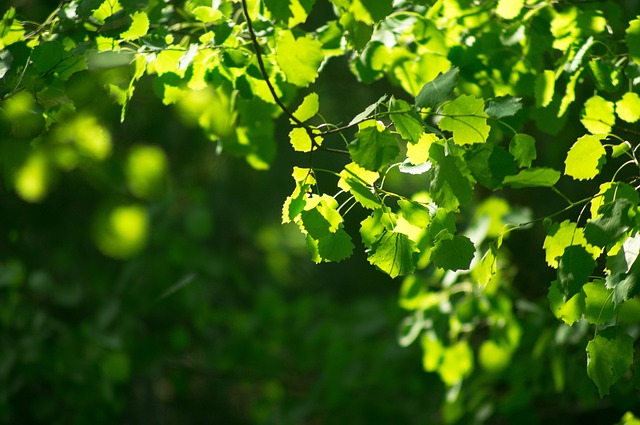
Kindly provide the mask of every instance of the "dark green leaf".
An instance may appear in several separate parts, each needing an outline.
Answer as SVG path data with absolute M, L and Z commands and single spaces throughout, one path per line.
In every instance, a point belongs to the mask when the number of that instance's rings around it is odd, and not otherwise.
M 393 278 L 411 273 L 415 270 L 418 250 L 414 242 L 409 239 L 407 235 L 399 233 L 386 231 L 383 236 L 374 243 L 369 250 L 368 261 Z
M 359 131 L 356 135 L 356 140 L 349 144 L 348 148 L 354 162 L 368 170 L 376 171 L 391 164 L 396 158 L 400 152 L 398 144 L 394 135 L 387 130 L 380 131 L 375 127 L 368 127 Z
M 621 378 L 629 369 L 633 361 L 634 348 L 633 347 L 634 339 L 617 326 L 613 326 L 602 330 L 596 335 L 594 339 L 587 344 L 587 371 L 589 376 L 596 385 L 598 389 L 600 397 L 603 397 L 609 393 L 611 386 Z
M 600 215 L 597 219 L 588 221 L 585 227 L 585 236 L 588 242 L 599 247 L 605 247 L 617 241 L 630 227 L 633 224 L 629 216 L 629 210 L 632 205 L 629 200 L 622 198 L 601 206 L 599 210 Z
M 416 97 L 415 103 L 417 108 L 433 108 L 440 104 L 449 98 L 453 91 L 457 83 L 457 78 L 460 70 L 456 67 L 452 67 L 450 70 L 443 74 L 439 74 L 434 80 L 424 85 Z
M 446 238 L 440 240 L 436 243 L 431 255 L 431 259 L 435 266 L 447 270 L 467 270 L 475 254 L 475 248 L 470 239 L 462 235 L 455 235 L 452 239 Z
M 391 220 L 395 220 L 395 214 L 382 212 L 382 209 L 376 209 L 371 215 L 361 222 L 360 234 L 364 245 L 368 248 L 376 241 L 378 240 L 385 231 L 390 231 L 393 227 Z
M 522 109 L 522 99 L 517 97 L 507 96 L 501 96 L 487 101 L 485 108 L 485 113 L 490 116 L 498 119 L 513 116 Z
M 350 121 L 349 126 L 350 126 L 365 120 L 370 117 L 370 115 L 377 109 L 380 104 L 386 100 L 387 96 L 385 95 L 380 98 L 374 103 L 366 107 L 364 111 L 359 114 Z
M 559 180 L 561 173 L 550 168 L 542 167 L 535 167 L 533 168 L 525 169 L 521 171 L 516 175 L 510 176 L 506 176 L 502 183 L 512 186 L 513 188 L 534 187 L 551 187 Z
M 564 294 L 569 298 L 580 292 L 583 286 L 588 280 L 595 267 L 596 264 L 591 254 L 587 252 L 584 247 L 577 245 L 573 245 L 566 248 L 562 256 L 559 260 L 558 275 L 559 284 L 562 289 Z
M 514 136 L 509 145 L 509 151 L 514 157 L 518 166 L 521 167 L 530 167 L 533 161 L 537 156 L 535 145 L 535 139 L 529 135 L 520 133 Z
M 471 200 L 473 193 L 473 188 L 469 178 L 460 171 L 465 170 L 464 163 L 458 158 L 449 155 L 440 159 L 435 163 L 430 172 L 431 181 L 429 187 L 429 192 L 436 203 L 441 207 L 451 210 L 456 210 L 459 205 L 464 205 Z
M 407 102 L 401 100 L 391 99 L 389 105 L 390 117 L 395 126 L 396 129 L 402 138 L 414 144 L 418 143 L 421 135 L 424 131 L 421 119 L 419 117 Z M 397 111 L 406 111 L 401 113 Z
M 56 41 L 48 41 L 38 44 L 33 50 L 31 58 L 33 62 L 33 66 L 41 73 L 46 73 L 50 71 L 60 64 L 63 60 L 65 52 L 62 44 Z
M 354 248 L 351 238 L 344 230 L 341 226 L 336 232 L 323 237 L 318 240 L 317 248 L 319 256 L 323 261 L 332 262 L 339 262 L 351 256 Z

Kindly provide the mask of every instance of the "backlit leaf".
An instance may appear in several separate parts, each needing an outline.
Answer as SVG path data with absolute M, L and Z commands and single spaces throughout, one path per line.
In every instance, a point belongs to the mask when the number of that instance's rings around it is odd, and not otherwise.
M 416 165 L 425 163 L 429 158 L 429 150 L 433 142 L 437 141 L 438 137 L 432 133 L 423 133 L 419 138 L 417 143 L 407 145 L 407 157 L 411 163 L 411 164 Z
M 465 205 L 471 200 L 473 193 L 473 189 L 471 183 L 467 177 L 460 171 L 464 169 L 464 163 L 458 159 L 457 160 L 452 156 L 449 155 L 439 159 L 434 165 L 430 171 L 431 180 L 429 187 L 429 192 L 434 201 L 441 207 L 445 208 L 452 211 L 457 209 L 459 205 Z
M 546 253 L 546 260 L 549 265 L 554 268 L 558 268 L 558 258 L 564 254 L 566 248 L 573 245 L 578 245 L 586 248 L 586 251 L 590 253 L 595 260 L 600 254 L 601 250 L 588 244 L 582 228 L 577 227 L 576 223 L 566 220 L 561 223 L 555 223 L 548 229 L 546 238 L 544 239 L 543 247 Z
M 557 281 L 551 283 L 548 293 L 547 299 L 548 299 L 550 308 L 555 317 L 561 320 L 568 325 L 572 325 L 579 320 L 582 315 L 585 308 L 585 302 L 584 295 L 580 292 L 579 292 L 570 298 L 567 297 Z
M 302 122 L 304 122 L 316 115 L 319 109 L 319 102 L 318 95 L 313 92 L 304 97 L 302 103 L 298 107 L 293 114 L 296 118 Z
M 320 136 L 314 136 L 315 146 L 312 142 L 312 140 L 308 133 L 307 129 L 298 127 L 291 130 L 289 134 L 290 142 L 295 151 L 302 152 L 310 152 L 315 149 L 322 144 L 323 138 Z
M 372 244 L 369 250 L 368 261 L 393 278 L 411 273 L 415 270 L 418 250 L 414 242 L 409 239 L 407 235 L 399 233 L 386 231 L 382 237 Z
M 584 106 L 584 110 L 581 118 L 581 122 L 588 131 L 593 134 L 606 134 L 610 133 L 612 127 L 615 122 L 614 108 L 614 104 L 597 95 L 595 95 L 587 100 Z
M 277 33 L 276 40 L 276 56 L 279 64 L 286 77 L 287 81 L 299 87 L 305 87 L 316 80 L 318 73 L 318 69 L 324 57 L 321 43 L 307 36 L 300 37 L 296 39 L 290 30 L 282 30 Z
M 496 10 L 496 14 L 501 17 L 505 19 L 510 20 L 515 18 L 519 15 L 522 8 L 524 4 L 524 0 L 498 0 L 498 4 Z
M 323 261 L 332 262 L 339 262 L 351 256 L 354 248 L 351 238 L 341 226 L 336 232 L 335 232 L 318 239 L 317 244 L 317 250 L 320 257 Z
M 613 326 L 608 328 L 600 330 L 596 336 L 587 345 L 587 372 L 592 381 L 596 384 L 600 397 L 608 395 L 612 385 L 620 379 L 629 369 L 633 361 L 634 348 L 633 347 L 634 339 L 618 326 Z
M 640 96 L 636 93 L 632 92 L 628 92 L 623 95 L 622 99 L 615 103 L 616 111 L 619 118 L 627 122 L 632 123 L 636 122 L 640 117 Z
M 629 22 L 629 26 L 626 30 L 625 42 L 629 52 L 629 57 L 636 63 L 640 65 L 640 19 L 636 19 Z
M 582 287 L 585 294 L 585 317 L 590 323 L 597 324 L 603 324 L 609 321 L 615 316 L 617 309 L 612 300 L 612 293 L 613 291 L 605 287 L 604 281 L 600 280 L 598 280 L 587 283 Z
M 437 125 L 443 130 L 447 130 L 453 132 L 453 139 L 456 144 L 461 145 L 480 143 L 485 143 L 489 134 L 490 128 L 487 122 L 487 116 L 484 112 L 484 101 L 473 96 L 466 95 L 462 95 L 444 106 L 442 113 L 444 116 Z
M 606 152 L 601 142 L 602 136 L 586 135 L 579 138 L 569 150 L 565 162 L 565 169 L 564 174 L 579 180 L 588 180 L 593 178 L 598 175 L 606 159 Z
M 137 11 L 139 12 L 134 12 L 131 16 L 132 20 L 131 24 L 127 30 L 120 34 L 120 37 L 124 40 L 132 40 L 137 39 L 146 35 L 149 29 L 150 22 L 146 13 L 142 11 Z
M 381 207 L 381 202 L 372 190 L 372 185 L 378 180 L 379 176 L 378 172 L 366 170 L 355 163 L 349 163 L 340 173 L 340 179 L 338 183 L 338 187 L 343 190 L 352 194 L 355 200 L 365 208 L 373 209 Z
M 539 74 L 536 78 L 535 85 L 535 91 L 536 107 L 545 107 L 549 105 L 553 99 L 555 91 L 555 74 L 553 70 L 545 70 L 544 72 Z

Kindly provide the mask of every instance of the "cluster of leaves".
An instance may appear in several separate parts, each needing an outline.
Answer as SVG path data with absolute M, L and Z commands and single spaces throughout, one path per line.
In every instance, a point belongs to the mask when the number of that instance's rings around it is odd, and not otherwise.
M 19 21 L 11 8 L 0 22 L 0 90 L 5 122 L 15 140 L 2 142 L 2 166 L 5 178 L 25 202 L 43 201 L 56 175 L 79 169 L 89 173 L 112 154 L 112 137 L 96 117 L 74 113 L 78 96 L 69 90 L 83 73 L 129 65 L 129 76 L 104 77 L 107 92 L 120 106 L 123 121 L 137 85 L 149 74 L 159 99 L 199 126 L 221 151 L 244 157 L 252 167 L 266 170 L 276 157 L 275 119 L 283 115 L 292 126 L 288 136 L 293 150 L 305 154 L 310 164 L 293 169 L 295 188 L 283 206 L 282 221 L 298 225 L 315 262 L 339 262 L 351 256 L 361 240 L 368 262 L 393 278 L 404 275 L 399 303 L 410 312 L 402 328 L 401 345 L 422 341 L 425 370 L 437 372 L 450 390 L 446 418 L 453 422 L 465 414 L 463 382 L 472 377 L 478 363 L 495 381 L 524 349 L 522 335 L 533 310 L 518 310 L 509 255 L 502 245 L 512 231 L 545 219 L 546 238 L 540 248 L 558 277 L 547 290 L 551 313 L 583 341 L 588 328 L 595 335 L 586 344 L 587 372 L 603 398 L 618 380 L 637 388 L 640 374 L 634 374 L 634 346 L 638 332 L 640 253 L 637 136 L 633 126 L 640 118 L 640 45 L 640 21 L 616 2 L 487 1 L 449 0 L 442 1 L 330 0 L 334 17 L 309 30 L 315 0 L 185 1 L 179 6 L 154 1 L 80 0 L 63 3 L 42 25 Z M 107 256 L 129 258 L 142 250 L 148 235 L 146 203 L 156 199 L 166 183 L 167 156 L 154 146 L 137 146 L 127 154 L 124 177 L 132 202 L 112 204 L 95 212 L 94 241 Z M 319 91 L 308 91 L 332 57 L 345 56 L 351 71 L 364 85 L 385 78 L 403 91 L 403 95 L 383 96 L 344 125 L 326 121 Z M 566 207 L 532 221 L 530 211 L 510 205 L 511 193 L 537 187 L 566 201 Z M 573 201 L 560 189 L 601 177 L 604 182 L 582 200 Z M 565 169 L 539 147 L 551 137 L 576 143 L 557 148 Z M 339 168 L 327 170 L 315 165 L 322 154 L 345 159 Z M 541 336 L 534 345 L 539 353 L 568 341 Z M 365 210 L 357 238 L 350 234 L 349 215 Z M 554 368 L 555 388 L 562 391 L 567 380 L 559 362 Z M 556 217 L 577 212 L 577 216 L 554 222 Z M 324 179 L 333 180 L 335 189 L 327 189 Z M 613 164 L 613 173 L 606 174 L 606 163 Z M 301 90 L 305 95 L 292 110 Z

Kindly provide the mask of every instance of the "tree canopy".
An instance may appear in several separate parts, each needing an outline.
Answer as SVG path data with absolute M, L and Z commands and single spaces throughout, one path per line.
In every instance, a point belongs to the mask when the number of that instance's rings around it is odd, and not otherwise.
M 640 327 L 640 165 L 638 154 L 640 107 L 640 5 L 638 1 L 466 0 L 69 0 L 51 10 L 47 4 L 5 6 L 0 26 L 0 166 L 2 173 L 0 265 L 0 316 L 4 353 L 0 354 L 0 420 L 10 423 L 27 416 L 32 423 L 108 423 L 126 419 L 167 423 L 203 420 L 184 406 L 202 407 L 209 396 L 228 423 L 370 423 L 371 418 L 389 418 L 390 423 L 580 423 L 586 418 L 631 425 L 639 408 L 640 373 L 636 373 Z M 344 362 L 371 355 L 372 377 Z M 421 348 L 409 367 L 402 359 L 413 352 L 394 346 Z M 397 341 L 373 335 L 397 326 Z M 148 406 L 161 406 L 153 420 L 142 416 Z M 362 397 L 348 407 L 348 387 Z M 336 318 L 323 310 L 338 304 Z

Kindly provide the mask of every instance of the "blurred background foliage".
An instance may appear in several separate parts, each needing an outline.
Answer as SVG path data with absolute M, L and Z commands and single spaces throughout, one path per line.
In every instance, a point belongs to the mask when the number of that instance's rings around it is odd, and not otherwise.
M 225 101 L 214 94 L 193 93 L 171 106 L 163 105 L 157 83 L 146 77 L 139 81 L 123 122 L 111 88 L 127 86 L 132 69 L 124 63 L 74 74 L 60 87 L 47 88 L 50 99 L 65 94 L 74 108 L 57 108 L 54 130 L 37 139 L 47 124 L 38 98 L 24 90 L 3 102 L 0 124 L 0 159 L 3 171 L 0 202 L 0 423 L 121 424 L 361 424 L 490 423 L 549 424 L 616 423 L 626 411 L 638 411 L 637 377 L 611 389 L 614 396 L 602 401 L 585 371 L 584 339 L 589 326 L 579 323 L 570 331 L 545 309 L 548 285 L 555 275 L 544 262 L 542 225 L 510 236 L 505 245 L 501 285 L 509 296 L 496 297 L 488 308 L 475 300 L 454 298 L 458 326 L 482 309 L 493 320 L 512 323 L 505 333 L 518 341 L 514 352 L 486 343 L 477 360 L 483 365 L 470 375 L 460 396 L 441 382 L 448 370 L 458 370 L 465 355 L 453 355 L 443 377 L 431 372 L 419 344 L 404 348 L 398 344 L 406 309 L 411 310 L 411 279 L 401 284 L 372 269 L 360 248 L 347 263 L 313 265 L 296 226 L 281 226 L 282 201 L 292 192 L 291 164 L 304 163 L 305 157 L 289 149 L 287 119 L 269 120 L 278 148 L 269 171 L 256 171 L 262 163 L 219 154 L 216 144 L 206 139 L 197 121 L 204 105 L 212 108 L 209 124 L 220 134 L 228 120 Z M 413 68 L 388 80 L 366 75 L 342 58 L 329 60 L 314 87 L 331 122 L 349 118 L 387 92 L 407 97 L 398 85 L 421 87 L 422 81 L 399 81 L 412 75 L 428 80 L 434 76 Z M 567 147 L 552 140 L 574 140 L 580 129 L 568 124 L 560 137 L 530 127 L 529 132 L 541 140 L 538 154 L 560 169 Z M 548 191 L 536 190 L 510 196 L 510 203 L 532 209 L 537 218 L 564 208 L 563 199 L 549 199 Z M 50 2 L 33 0 L 11 1 L 20 15 L 40 23 L 50 14 Z M 332 9 L 319 1 L 311 18 L 323 22 Z M 391 186 L 414 193 L 412 183 L 392 174 Z M 478 209 L 499 210 L 500 205 L 479 203 L 485 194 L 478 194 Z M 496 33 L 476 49 L 493 49 Z M 354 212 L 351 233 L 365 214 Z M 563 187 L 592 194 L 594 187 Z M 339 160 L 331 157 L 323 160 L 329 168 Z

